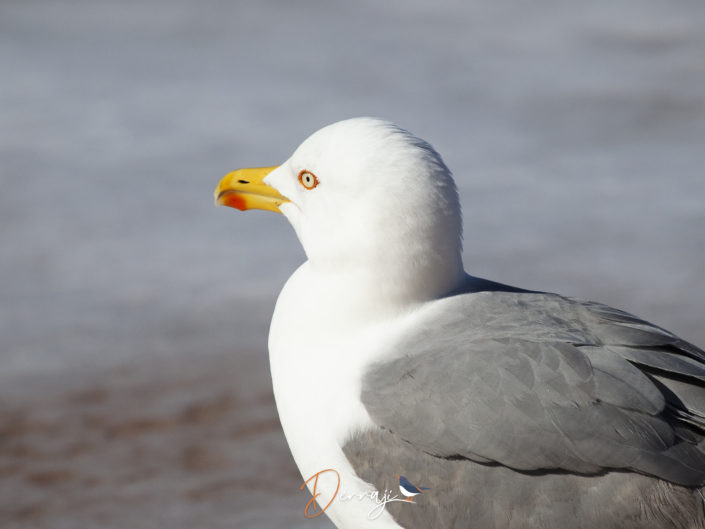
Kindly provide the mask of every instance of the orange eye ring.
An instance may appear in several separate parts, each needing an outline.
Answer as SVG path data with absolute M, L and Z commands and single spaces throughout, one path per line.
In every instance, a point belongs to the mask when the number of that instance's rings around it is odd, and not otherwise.
M 311 172 L 307 170 L 301 170 L 298 176 L 298 179 L 302 186 L 308 190 L 314 189 L 319 183 L 318 178 Z

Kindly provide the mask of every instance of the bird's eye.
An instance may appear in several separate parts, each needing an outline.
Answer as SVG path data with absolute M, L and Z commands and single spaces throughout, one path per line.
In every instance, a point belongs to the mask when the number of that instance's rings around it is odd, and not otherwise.
M 318 179 L 311 171 L 303 170 L 299 173 L 298 178 L 300 182 L 306 189 L 310 190 L 315 188 L 319 183 Z

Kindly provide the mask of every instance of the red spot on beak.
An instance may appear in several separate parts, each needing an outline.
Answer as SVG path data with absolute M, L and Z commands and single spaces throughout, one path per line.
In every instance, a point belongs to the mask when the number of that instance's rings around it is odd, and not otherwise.
M 224 195 L 222 200 L 223 204 L 229 207 L 235 208 L 244 212 L 247 208 L 245 200 L 239 195 L 235 193 L 228 193 Z

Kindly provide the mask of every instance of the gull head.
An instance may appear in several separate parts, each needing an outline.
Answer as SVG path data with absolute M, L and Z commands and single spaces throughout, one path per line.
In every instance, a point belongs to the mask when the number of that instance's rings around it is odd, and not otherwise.
M 390 282 L 403 283 L 407 297 L 429 299 L 452 289 L 463 274 L 461 255 L 462 222 L 458 194 L 451 173 L 440 156 L 428 143 L 387 121 L 374 118 L 356 118 L 338 122 L 320 129 L 304 141 L 287 161 L 276 167 L 237 170 L 227 174 L 215 190 L 216 203 L 242 209 L 264 209 L 282 213 L 293 226 L 312 266 L 321 273 L 332 272 L 366 278 L 378 286 Z

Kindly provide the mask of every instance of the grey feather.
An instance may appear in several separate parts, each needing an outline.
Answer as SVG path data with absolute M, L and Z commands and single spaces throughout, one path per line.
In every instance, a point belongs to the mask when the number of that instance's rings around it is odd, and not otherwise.
M 673 375 L 677 375 L 696 378 L 705 383 L 705 364 L 685 356 L 674 354 L 667 350 L 661 349 L 652 349 L 614 346 L 608 349 L 620 355 L 634 364 Z
M 354 434 L 344 446 L 344 452 L 359 476 L 379 491 L 399 492 L 396 474 L 402 473 L 414 482 L 431 488 L 415 499 L 415 503 L 393 502 L 385 507 L 399 524 L 406 529 L 587 529 L 693 529 L 705 527 L 703 500 L 698 491 L 678 486 L 643 475 L 617 471 L 590 476 L 566 473 L 518 472 L 502 466 L 482 464 L 464 459 L 445 459 L 431 456 L 388 432 L 378 430 Z
M 669 482 L 668 490 L 705 485 L 705 448 L 702 441 L 705 428 L 705 353 L 671 333 L 617 309 L 545 293 L 523 291 L 472 278 L 461 291 L 443 301 L 443 310 L 428 318 L 394 347 L 395 354 L 372 366 L 362 379 L 361 400 L 388 443 L 403 443 L 417 457 L 442 465 L 460 461 L 505 473 L 535 472 L 551 476 L 580 475 L 582 480 L 633 470 L 645 484 Z M 693 511 L 687 516 L 701 516 Z

